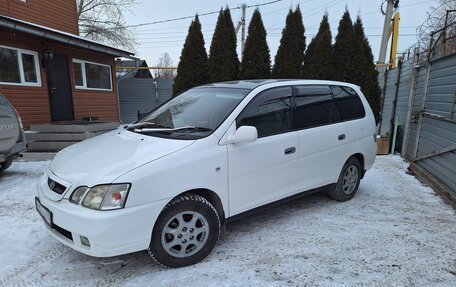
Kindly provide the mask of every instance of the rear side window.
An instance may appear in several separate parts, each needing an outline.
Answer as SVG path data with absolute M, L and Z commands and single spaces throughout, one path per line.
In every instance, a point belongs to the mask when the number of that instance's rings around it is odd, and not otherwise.
M 315 127 L 334 123 L 338 121 L 337 109 L 332 96 L 331 89 L 327 86 L 309 86 L 296 86 L 295 109 L 296 109 L 295 124 L 297 129 L 302 129 Z
M 263 92 L 254 99 L 239 116 L 237 123 L 237 127 L 244 126 L 253 126 L 257 128 L 258 133 L 258 137 L 265 137 L 286 132 L 291 130 L 291 101 L 292 91 L 291 87 L 280 87 L 270 89 Z
M 336 104 L 339 110 L 340 116 L 342 121 L 364 118 L 365 116 L 365 111 L 361 100 L 357 94 L 353 89 L 349 87 L 339 86 L 331 86 L 331 88 L 335 98 Z

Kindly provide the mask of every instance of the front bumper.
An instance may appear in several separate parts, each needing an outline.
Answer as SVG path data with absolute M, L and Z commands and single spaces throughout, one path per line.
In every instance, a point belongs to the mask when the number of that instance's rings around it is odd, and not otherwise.
M 37 196 L 41 204 L 52 213 L 52 226 L 43 221 L 45 226 L 53 237 L 62 243 L 82 253 L 96 257 L 107 257 L 120 255 L 130 253 L 147 249 L 149 246 L 153 227 L 163 207 L 167 204 L 168 200 L 163 200 L 122 209 L 107 211 L 101 211 L 93 210 L 71 203 L 66 199 L 55 201 L 48 199 L 44 194 L 39 184 Z M 85 246 L 81 240 L 81 236 L 85 237 L 90 241 L 90 246 Z

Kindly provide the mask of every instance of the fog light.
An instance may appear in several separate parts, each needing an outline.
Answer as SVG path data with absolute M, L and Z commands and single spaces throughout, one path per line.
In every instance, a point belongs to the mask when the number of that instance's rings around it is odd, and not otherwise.
M 83 236 L 80 236 L 80 238 L 81 244 L 85 246 L 90 247 L 90 243 L 87 237 Z

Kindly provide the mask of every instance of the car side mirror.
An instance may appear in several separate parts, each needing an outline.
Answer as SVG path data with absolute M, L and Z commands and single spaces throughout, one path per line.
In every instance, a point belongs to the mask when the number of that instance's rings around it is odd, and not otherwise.
M 229 141 L 229 143 L 236 144 L 243 143 L 247 143 L 256 141 L 258 137 L 258 133 L 256 127 L 250 126 L 240 126 L 236 131 L 234 135 L 230 136 Z

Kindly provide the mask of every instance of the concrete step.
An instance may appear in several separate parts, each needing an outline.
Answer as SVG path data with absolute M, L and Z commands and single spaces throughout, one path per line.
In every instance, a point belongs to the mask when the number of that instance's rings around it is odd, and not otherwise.
M 69 122 L 54 122 L 50 124 L 39 124 L 30 126 L 30 131 L 25 132 L 28 147 L 28 151 L 34 151 L 38 152 L 49 151 L 57 151 L 76 143 L 113 130 L 119 128 L 119 123 L 114 122 L 67 121 Z
M 110 131 L 97 131 L 95 132 L 72 133 L 62 133 L 32 132 L 26 132 L 25 134 L 27 142 L 38 141 L 81 141 Z
M 47 133 L 81 133 L 88 132 L 105 131 L 117 129 L 120 123 L 112 122 L 95 122 L 73 121 L 68 122 L 57 122 L 50 124 L 39 124 L 31 125 L 30 128 L 31 131 Z
M 38 152 L 36 151 L 45 152 L 51 152 L 58 151 L 69 146 L 78 142 L 79 141 L 34 141 L 32 142 L 28 142 L 27 145 L 27 150 L 29 151 Z

